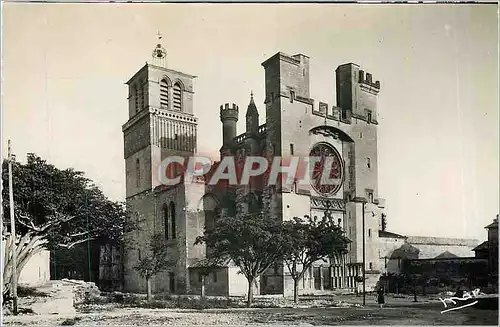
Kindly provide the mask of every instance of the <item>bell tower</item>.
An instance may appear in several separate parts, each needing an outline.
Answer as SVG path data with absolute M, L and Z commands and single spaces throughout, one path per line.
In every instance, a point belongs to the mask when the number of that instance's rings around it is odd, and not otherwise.
M 157 46 L 153 49 L 151 59 L 128 80 L 128 104 L 129 120 L 122 126 L 124 141 L 124 154 L 126 173 L 126 203 L 143 221 L 133 236 L 134 241 L 126 246 L 130 248 L 124 259 L 125 288 L 129 291 L 144 291 L 146 286 L 133 268 L 144 253 L 153 234 L 160 233 L 164 234 L 171 247 L 176 248 L 177 266 L 170 269 L 167 276 L 158 276 L 157 288 L 176 292 L 186 288 L 186 247 L 186 212 L 183 211 L 186 206 L 185 197 L 186 189 L 182 183 L 172 186 L 162 185 L 165 172 L 161 162 L 168 157 L 177 156 L 188 158 L 196 152 L 197 142 L 197 119 L 193 113 L 193 80 L 197 77 L 167 67 L 167 53 L 161 43 L 162 36 L 159 34 Z M 180 174 L 179 168 L 171 165 L 168 169 L 174 168 L 175 177 Z
M 197 134 L 197 119 L 193 113 L 193 80 L 197 77 L 166 68 L 167 53 L 159 41 L 152 53 L 151 62 L 142 67 L 127 83 L 129 87 L 129 121 L 123 126 L 124 140 L 124 147 L 127 176 L 127 197 L 160 186 L 159 170 L 161 163 L 166 157 L 175 155 L 188 156 L 196 152 Z

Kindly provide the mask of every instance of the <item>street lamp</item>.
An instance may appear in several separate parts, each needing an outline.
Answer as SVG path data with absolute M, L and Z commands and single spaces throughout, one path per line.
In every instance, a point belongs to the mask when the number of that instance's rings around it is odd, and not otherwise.
M 365 270 L 366 264 L 365 259 L 366 253 L 365 249 L 366 245 L 365 238 L 365 210 L 366 202 L 362 202 L 362 227 L 363 235 L 362 242 L 363 262 L 362 272 L 363 274 L 363 306 L 367 305 L 366 304 L 366 294 L 365 290 L 366 282 Z
M 363 306 L 367 305 L 366 304 L 366 281 L 365 270 L 366 262 L 365 264 L 366 258 L 366 253 L 365 249 L 366 245 L 365 236 L 365 208 L 367 201 L 368 203 L 367 199 L 363 198 L 355 198 L 354 202 L 363 204 L 362 205 L 362 267 L 363 289 Z

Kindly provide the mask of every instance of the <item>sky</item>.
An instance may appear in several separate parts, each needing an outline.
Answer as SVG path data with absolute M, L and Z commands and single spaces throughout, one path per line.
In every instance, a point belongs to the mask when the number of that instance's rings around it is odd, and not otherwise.
M 264 70 L 260 63 L 280 51 L 291 55 L 301 53 L 310 57 L 311 97 L 335 106 L 335 68 L 346 62 L 357 63 L 381 82 L 378 106 L 379 195 L 387 200 L 388 230 L 402 234 L 486 239 L 485 227 L 499 212 L 498 14 L 496 5 L 312 5 L 118 4 L 3 4 L 2 39 L 2 155 L 6 155 L 7 139 L 11 139 L 14 152 L 21 161 L 32 151 L 60 168 L 72 167 L 85 172 L 112 200 L 124 200 L 125 193 L 122 125 L 128 120 L 127 87 L 124 83 L 150 59 L 159 31 L 168 54 L 168 68 L 198 76 L 194 85 L 194 111 L 199 120 L 199 151 L 217 153 L 223 139 L 218 106 L 227 102 L 246 108 L 252 90 L 263 124 L 264 120 Z M 237 127 L 244 132 L 244 120 L 242 116 Z

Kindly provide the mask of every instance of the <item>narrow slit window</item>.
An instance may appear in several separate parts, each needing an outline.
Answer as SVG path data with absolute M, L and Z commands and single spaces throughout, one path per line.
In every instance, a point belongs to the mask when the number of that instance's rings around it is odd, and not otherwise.
M 176 216 L 175 205 L 172 201 L 170 204 L 170 212 L 171 226 L 172 232 L 171 230 L 172 238 L 172 239 L 176 239 Z
M 168 205 L 164 203 L 163 210 L 164 227 L 164 231 L 165 239 L 169 240 L 169 212 Z
M 136 172 L 136 187 L 139 188 L 141 183 L 141 174 L 140 176 L 141 171 L 140 162 L 138 158 L 136 161 L 136 168 L 135 166 Z

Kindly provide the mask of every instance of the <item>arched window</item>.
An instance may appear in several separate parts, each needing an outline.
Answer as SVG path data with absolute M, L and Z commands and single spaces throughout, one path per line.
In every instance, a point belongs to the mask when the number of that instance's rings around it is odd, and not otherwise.
M 175 239 L 176 237 L 176 216 L 175 205 L 172 201 L 170 204 L 170 215 L 172 230 L 172 239 Z
M 181 111 L 182 107 L 182 88 L 180 84 L 181 83 L 176 82 L 173 87 L 173 106 L 174 110 L 176 110 Z
M 139 159 L 136 159 L 136 168 L 135 166 L 136 174 L 136 187 L 140 187 L 141 178 L 140 171 L 141 170 L 140 167 L 140 163 Z
M 168 95 L 168 84 L 167 80 L 163 79 L 162 79 L 160 83 L 160 107 L 164 108 L 168 108 L 168 104 L 169 100 Z
M 164 229 L 165 239 L 168 239 L 169 237 L 169 209 L 167 204 L 165 203 L 163 206 L 162 210 L 164 222 Z

